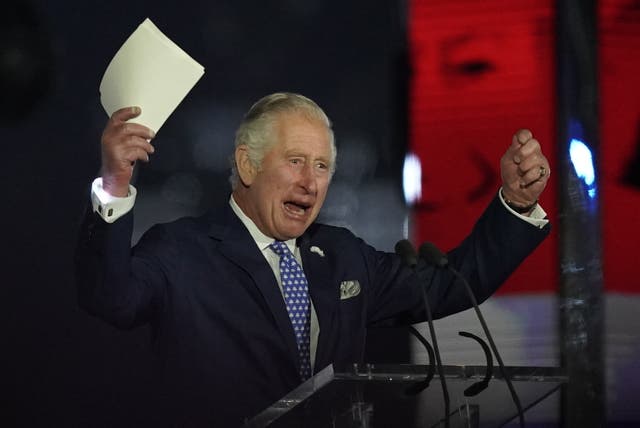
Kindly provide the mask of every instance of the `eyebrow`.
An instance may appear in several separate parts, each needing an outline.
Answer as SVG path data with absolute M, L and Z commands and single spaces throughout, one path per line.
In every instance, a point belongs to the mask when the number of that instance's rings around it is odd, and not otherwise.
M 304 153 L 294 149 L 290 149 L 292 150 L 285 151 L 285 156 L 301 157 L 305 158 L 309 158 L 309 155 L 304 154 Z M 312 159 L 315 161 L 319 160 L 324 162 L 328 164 L 330 164 L 330 157 L 320 156 Z

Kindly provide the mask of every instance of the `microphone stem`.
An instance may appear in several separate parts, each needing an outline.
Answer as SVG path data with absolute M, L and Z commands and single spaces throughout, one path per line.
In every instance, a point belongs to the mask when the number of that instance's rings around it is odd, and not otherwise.
M 437 367 L 443 394 L 445 409 L 445 427 L 449 428 L 450 399 L 443 368 L 436 336 L 431 309 L 429 304 L 425 287 L 422 287 L 423 298 L 427 315 L 428 324 L 432 340 Z M 429 287 L 432 284 L 437 270 L 434 267 L 429 283 Z
M 504 364 L 487 326 L 483 316 L 479 309 L 477 301 L 471 288 L 466 279 L 456 270 L 448 266 L 449 271 L 453 273 L 458 278 L 461 280 L 465 287 L 472 303 L 477 316 L 479 320 L 493 352 L 498 362 L 501 373 L 506 382 L 518 412 L 520 427 L 524 428 L 525 424 L 523 410 L 518 396 L 509 376 L 507 375 Z M 436 357 L 438 354 L 436 351 Z

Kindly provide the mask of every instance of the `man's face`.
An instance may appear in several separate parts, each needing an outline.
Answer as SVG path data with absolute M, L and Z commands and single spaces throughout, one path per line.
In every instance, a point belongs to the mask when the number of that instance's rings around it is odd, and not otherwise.
M 285 113 L 280 115 L 276 121 L 273 132 L 275 143 L 264 156 L 261 166 L 254 176 L 247 190 L 245 212 L 264 234 L 279 240 L 285 240 L 299 237 L 316 218 L 324 202 L 331 177 L 331 157 L 330 136 L 327 128 L 323 123 L 310 120 L 301 114 L 293 113 Z

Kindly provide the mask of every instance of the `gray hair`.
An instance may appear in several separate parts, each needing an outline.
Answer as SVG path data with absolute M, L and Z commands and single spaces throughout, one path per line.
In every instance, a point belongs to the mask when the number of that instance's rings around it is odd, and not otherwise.
M 303 114 L 307 119 L 321 122 L 326 126 L 329 133 L 331 150 L 330 171 L 332 176 L 335 170 L 337 150 L 335 145 L 334 136 L 330 120 L 321 108 L 312 100 L 299 94 L 282 92 L 265 96 L 256 102 L 245 115 L 235 134 L 235 148 L 244 145 L 248 148 L 248 155 L 251 162 L 255 167 L 259 168 L 266 153 L 277 142 L 273 135 L 273 128 L 279 114 L 293 112 Z M 235 160 L 235 154 L 230 157 L 231 169 L 230 183 L 234 191 L 239 183 L 239 177 Z

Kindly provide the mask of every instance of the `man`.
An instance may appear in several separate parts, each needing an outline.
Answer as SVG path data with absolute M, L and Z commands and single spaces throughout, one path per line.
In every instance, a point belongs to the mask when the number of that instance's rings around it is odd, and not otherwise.
M 425 320 L 421 289 L 433 268 L 424 265 L 417 273 L 403 266 L 399 256 L 377 251 L 344 229 L 315 223 L 328 189 L 335 166 L 336 152 L 330 120 L 314 102 L 298 94 L 276 93 L 259 100 L 246 115 L 236 134 L 231 198 L 203 217 L 182 219 L 149 229 L 134 249 L 130 250 L 135 190 L 130 184 L 134 161 L 149 161 L 154 134 L 143 126 L 128 122 L 141 112 L 137 107 L 116 111 L 107 124 L 102 139 L 102 178 L 95 180 L 92 193 L 93 211 L 88 213 L 78 249 L 77 265 L 80 302 L 85 309 L 118 327 L 127 329 L 150 323 L 168 410 L 173 422 L 179 426 L 206 424 L 229 427 L 241 424 L 329 364 L 341 365 L 361 361 L 368 326 L 416 323 Z M 496 196 L 466 240 L 448 255 L 451 263 L 468 278 L 479 301 L 487 298 L 550 231 L 537 200 L 547 182 L 549 165 L 530 131 L 518 131 L 501 162 L 502 196 Z M 469 308 L 469 300 L 462 287 L 445 272 L 436 272 L 434 285 L 427 292 L 436 318 Z

